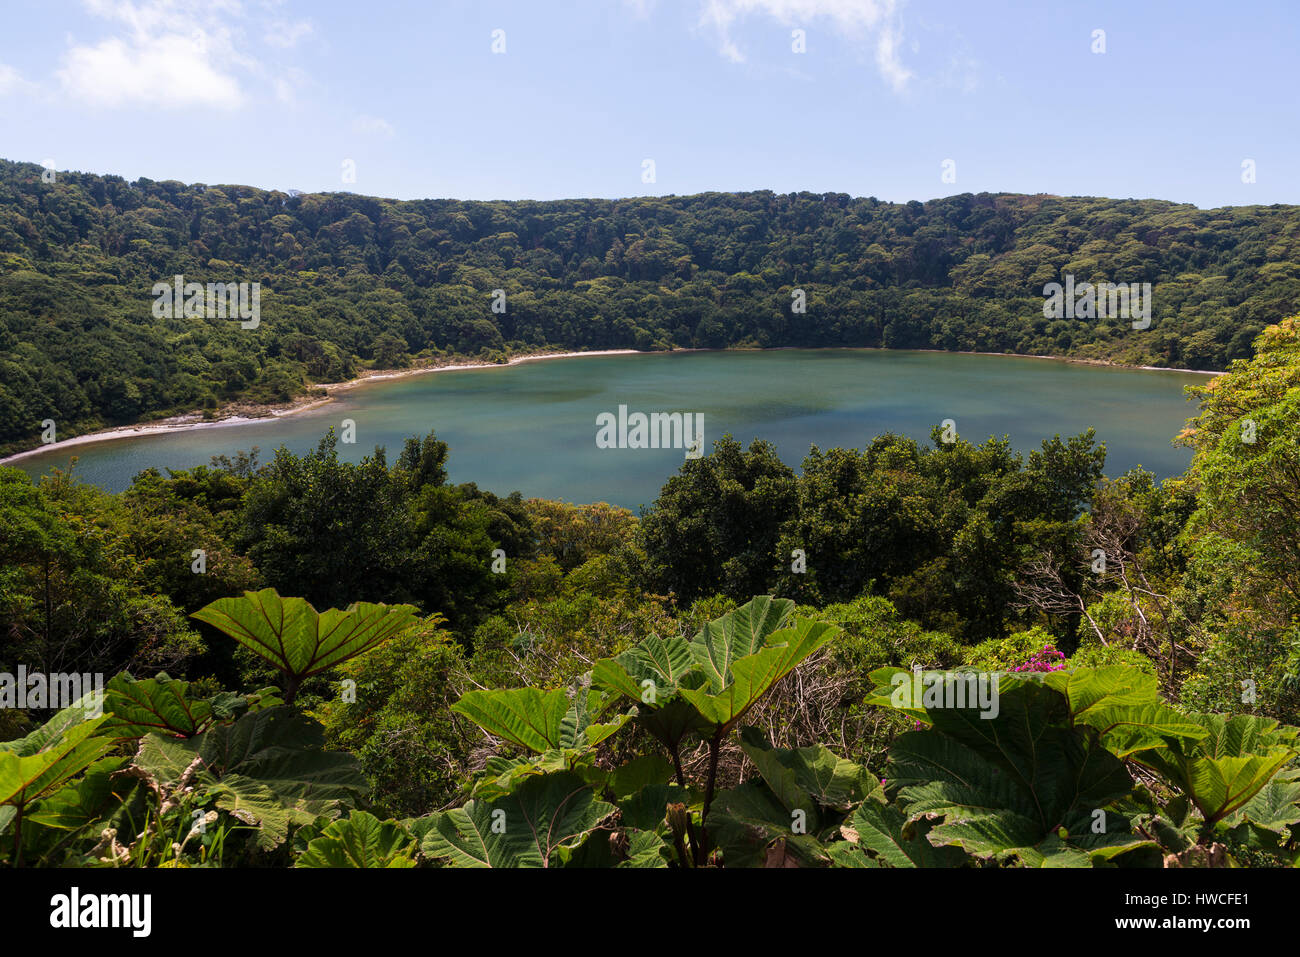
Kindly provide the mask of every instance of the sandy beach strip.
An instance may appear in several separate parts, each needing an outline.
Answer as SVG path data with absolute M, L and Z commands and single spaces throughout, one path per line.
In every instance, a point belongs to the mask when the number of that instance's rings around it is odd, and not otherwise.
M 214 419 L 206 419 L 199 413 L 188 413 L 149 423 L 104 429 L 45 444 L 0 458 L 0 465 L 10 464 L 39 454 L 90 444 L 151 435 L 270 422 L 319 407 L 331 401 L 335 394 L 372 382 L 389 381 L 429 373 L 500 368 L 538 360 L 634 354 L 641 354 L 636 350 L 601 350 L 591 351 L 535 354 L 513 357 L 505 363 L 465 363 L 381 371 L 336 383 L 321 383 L 312 388 L 329 394 L 303 397 L 286 406 L 266 408 L 265 414 L 230 414 Z

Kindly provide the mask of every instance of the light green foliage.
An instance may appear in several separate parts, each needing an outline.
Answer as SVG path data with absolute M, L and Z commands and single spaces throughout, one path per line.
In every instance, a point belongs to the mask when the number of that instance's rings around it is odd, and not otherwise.
M 1024 663 L 1044 647 L 1055 643 L 1054 637 L 1038 626 L 1024 631 L 1017 632 L 1005 638 L 985 641 L 964 650 L 963 663 L 978 670 L 987 671 L 1008 671 Z
M 1155 666 L 1150 658 L 1133 649 L 1103 644 L 1093 641 L 1083 643 L 1068 660 L 1071 667 L 1097 668 L 1112 665 L 1120 665 L 1155 675 Z
M 155 571 L 149 558 L 136 552 L 136 533 L 144 520 L 123 500 L 72 480 L 68 473 L 57 473 L 36 484 L 16 468 L 0 467 L 0 611 L 5 637 L 0 653 L 11 667 L 22 661 L 31 671 L 116 674 L 119 670 L 153 671 L 178 668 L 201 653 L 204 646 L 176 600 L 157 592 Z
M 1197 494 L 1197 510 L 1182 533 L 1191 557 L 1184 590 L 1189 637 L 1200 656 L 1187 683 L 1187 695 L 1201 707 L 1225 710 L 1253 709 L 1293 723 L 1300 714 L 1300 576 L 1300 487 L 1295 478 L 1300 465 L 1300 317 L 1291 317 L 1267 328 L 1256 341 L 1256 358 L 1235 362 L 1229 372 L 1197 390 L 1203 406 L 1182 437 L 1196 450 L 1187 478 Z M 1242 682 L 1252 682 L 1257 700 L 1243 701 Z
M 331 692 L 313 711 L 325 727 L 328 747 L 355 753 L 365 771 L 374 807 L 402 817 L 423 814 L 433 807 L 445 806 L 456 794 L 469 771 L 471 726 L 449 709 L 470 684 L 463 650 L 445 629 L 438 615 L 416 624 L 382 646 L 339 666 Z
M 1184 792 L 1200 813 L 1207 827 L 1212 826 L 1244 807 L 1273 779 L 1276 774 L 1299 754 L 1300 729 L 1279 726 L 1274 720 L 1249 715 L 1227 716 L 1213 714 L 1187 715 L 1205 731 L 1198 739 L 1169 740 L 1164 746 L 1143 751 L 1136 760 L 1160 773 Z
M 544 693 L 531 688 L 468 692 L 452 707 L 491 734 L 539 754 L 551 751 L 581 750 L 598 744 L 622 727 L 629 715 L 605 724 L 593 722 L 592 717 L 600 711 L 602 702 L 600 693 L 581 687 L 570 697 L 563 688 Z
M 416 866 L 414 855 L 417 847 L 412 836 L 397 822 L 382 822 L 367 812 L 354 810 L 346 817 L 333 821 L 326 826 L 320 836 L 313 839 L 295 862 L 294 867 L 311 868 L 410 868 Z

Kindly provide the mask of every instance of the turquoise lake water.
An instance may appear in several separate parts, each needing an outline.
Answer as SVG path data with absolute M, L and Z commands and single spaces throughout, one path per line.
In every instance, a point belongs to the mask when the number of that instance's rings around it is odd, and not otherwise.
M 363 385 L 318 408 L 287 417 L 250 424 L 114 440 L 45 453 L 12 463 L 36 476 L 77 456 L 75 475 L 114 492 L 125 488 L 137 472 L 149 467 L 180 469 L 209 463 L 210 458 L 258 447 L 263 462 L 282 444 L 299 454 L 313 448 L 327 429 L 351 418 L 356 424 L 356 444 L 339 446 L 341 457 L 355 461 L 385 445 L 393 462 L 405 438 L 433 431 L 450 446 L 449 472 L 452 482 L 474 481 L 488 490 L 581 503 L 604 501 L 633 508 L 653 501 L 664 481 L 680 467 L 685 453 L 681 449 L 597 448 L 597 415 L 627 411 L 703 413 L 705 450 L 726 432 L 746 444 L 756 437 L 773 441 L 783 459 L 797 469 L 809 447 L 861 447 L 888 430 L 928 443 L 931 427 L 951 418 L 961 438 L 976 442 L 1004 434 L 1024 453 L 1055 434 L 1071 436 L 1093 426 L 1108 449 L 1106 474 L 1114 476 L 1140 464 L 1162 478 L 1185 470 L 1191 453 L 1170 443 L 1197 406 L 1184 397 L 1183 386 L 1207 382 L 1203 375 L 1094 366 L 1031 358 L 878 350 L 779 350 L 599 356 L 527 362 L 507 367 L 442 372 Z

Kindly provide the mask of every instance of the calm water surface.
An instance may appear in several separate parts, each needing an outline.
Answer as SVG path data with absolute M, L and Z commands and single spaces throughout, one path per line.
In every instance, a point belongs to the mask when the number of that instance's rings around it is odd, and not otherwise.
M 681 450 L 599 449 L 595 443 L 597 414 L 619 410 L 704 413 L 705 448 L 728 431 L 745 444 L 758 437 L 773 441 L 784 461 L 797 468 L 810 447 L 861 447 L 888 430 L 928 443 L 931 427 L 951 417 L 962 438 L 978 443 L 991 435 L 1009 436 L 1015 448 L 1026 452 L 1057 433 L 1067 437 L 1093 427 L 1108 450 L 1106 474 L 1114 476 L 1140 464 L 1162 478 L 1185 470 L 1191 451 L 1170 444 L 1196 406 L 1182 394 L 1185 384 L 1205 384 L 1207 376 L 1173 372 L 1118 369 L 1028 358 L 872 350 L 783 350 L 604 356 L 529 362 L 509 367 L 443 372 L 360 386 L 325 406 L 293 416 L 251 424 L 115 440 L 50 452 L 13 463 L 36 476 L 77 456 L 76 475 L 112 491 L 120 491 L 144 468 L 183 469 L 257 446 L 263 462 L 282 444 L 298 454 L 313 449 L 325 431 L 348 417 L 356 422 L 357 444 L 339 446 L 341 456 L 353 462 L 383 445 L 394 462 L 404 438 L 433 431 L 450 446 L 449 471 L 452 482 L 474 481 L 488 490 L 580 502 L 605 501 L 634 508 L 653 501 L 665 480 L 682 464 Z

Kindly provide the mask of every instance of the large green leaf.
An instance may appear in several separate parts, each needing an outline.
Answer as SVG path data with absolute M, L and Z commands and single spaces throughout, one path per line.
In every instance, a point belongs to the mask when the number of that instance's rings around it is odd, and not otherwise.
M 109 716 L 102 733 L 124 738 L 136 738 L 151 732 L 189 738 L 201 732 L 214 718 L 211 701 L 189 698 L 189 682 L 170 679 L 163 674 L 156 678 L 136 680 L 125 674 L 119 674 L 108 682 L 105 698 L 105 709 Z
M 285 706 L 248 713 L 231 725 L 218 725 L 194 738 L 180 739 L 151 734 L 142 740 L 135 762 L 158 787 L 174 788 L 193 765 L 192 780 L 205 802 L 212 801 L 244 822 L 259 825 L 258 845 L 268 848 L 282 844 L 292 825 L 309 823 L 321 816 L 335 816 L 360 801 L 368 787 L 357 760 L 348 753 L 324 751 L 323 730 L 319 723 Z
M 798 866 L 811 867 L 827 866 L 830 862 L 828 854 L 813 832 L 813 821 L 798 808 L 788 809 L 767 786 L 757 781 L 749 781 L 718 794 L 708 815 L 708 832 L 713 842 L 722 852 L 723 866 L 744 868 L 765 867 L 770 852 L 779 847 L 784 858 Z
M 33 755 L 44 749 L 71 729 L 81 726 L 87 721 L 102 718 L 103 702 L 100 692 L 91 691 L 71 705 L 60 710 L 46 722 L 21 738 L 0 742 L 0 752 L 8 752 L 23 756 Z M 97 723 L 97 727 L 102 727 L 103 721 Z
M 757 728 L 748 727 L 743 729 L 740 736 L 742 749 L 755 765 L 767 786 L 787 810 L 804 809 L 814 819 L 823 807 L 845 812 L 870 795 L 881 793 L 878 779 L 859 765 L 837 756 L 821 745 L 792 749 L 774 748 Z
M 616 809 L 613 805 L 597 800 L 589 784 L 572 771 L 526 777 L 515 790 L 491 801 L 471 800 L 460 808 L 436 814 L 433 826 L 426 832 L 420 849 L 428 857 L 445 860 L 456 867 L 548 867 L 556 865 L 560 848 L 575 848 Z
M 114 778 L 115 774 L 132 760 L 128 757 L 118 756 L 99 759 L 87 767 L 82 777 L 70 781 L 37 803 L 27 815 L 25 821 L 60 830 L 78 830 L 97 822 L 108 809 L 121 803 L 129 791 L 139 783 L 135 778 Z
M 653 635 L 616 657 L 597 661 L 592 670 L 593 684 L 625 696 L 638 704 L 637 722 L 675 753 L 683 737 L 692 731 L 717 735 L 729 730 L 770 687 L 840 630 L 826 623 L 801 620 L 786 627 L 794 607 L 792 601 L 761 596 L 702 627 L 690 643 L 679 637 L 663 639 Z
M 1284 839 L 1297 831 L 1295 825 L 1300 823 L 1300 771 L 1283 770 L 1276 775 L 1249 801 L 1236 812 L 1228 816 L 1224 823 L 1231 828 L 1245 822 Z
M 546 692 L 533 688 L 471 691 L 462 696 L 450 709 L 466 716 L 490 734 L 538 753 L 560 747 L 561 726 L 570 704 L 563 687 Z
M 620 694 L 637 704 L 637 722 L 674 753 L 685 734 L 701 726 L 702 720 L 694 708 L 676 695 L 683 684 L 699 685 L 705 681 L 690 652 L 690 643 L 679 637 L 664 639 L 651 635 L 616 657 L 597 660 L 592 669 L 592 685 Z
M 104 717 L 95 718 L 64 726 L 57 715 L 53 722 L 59 722 L 64 729 L 55 736 L 34 733 L 21 741 L 18 747 L 0 750 L 0 805 L 11 805 L 22 810 L 36 800 L 51 793 L 105 755 L 115 744 L 110 738 L 96 736 Z
M 417 866 L 414 857 L 416 846 L 413 837 L 396 821 L 383 822 L 365 811 L 353 810 L 348 817 L 332 821 L 319 836 L 311 841 L 295 863 L 297 868 L 411 868 Z
M 597 744 L 614 733 L 630 719 L 630 714 L 620 716 L 614 722 L 598 723 L 593 720 L 602 703 L 600 692 L 586 687 L 578 687 L 571 699 L 563 687 L 545 693 L 533 688 L 469 691 L 452 706 L 452 710 L 465 715 L 489 733 L 540 754 L 550 751 L 580 750 Z
M 218 599 L 193 614 L 195 618 L 214 626 L 269 662 L 289 677 L 289 689 L 294 689 L 305 679 L 370 650 L 399 633 L 414 621 L 418 610 L 411 605 L 389 605 L 359 602 L 345 610 L 331 609 L 320 614 L 303 598 L 282 598 L 272 587 L 256 592 L 246 592 L 242 597 Z
M 1043 676 L 1044 683 L 1065 695 L 1073 723 L 1089 726 L 1099 733 L 1107 747 L 1119 757 L 1127 757 L 1140 751 L 1162 747 L 1168 738 L 1201 739 L 1207 734 L 1198 723 L 1170 707 L 1159 698 L 1156 676 L 1131 667 L 1115 665 L 1095 668 L 1081 668 L 1048 673 Z
M 1036 684 L 1054 692 L 1060 697 L 1053 707 L 1053 720 L 1094 729 L 1109 749 L 1119 757 L 1127 757 L 1140 751 L 1163 746 L 1168 737 L 1198 739 L 1206 734 L 1198 725 L 1160 700 L 1155 677 L 1127 666 L 1106 666 L 1098 668 L 1080 668 L 1047 673 L 985 674 L 963 669 L 952 672 L 920 672 L 918 684 L 913 673 L 896 667 L 879 668 L 870 674 L 875 686 L 868 702 L 898 710 L 930 725 L 941 710 L 924 706 L 924 690 L 919 698 L 916 692 L 933 678 L 946 677 L 996 681 L 998 690 Z M 991 725 L 975 723 L 975 719 L 990 721 L 967 709 L 960 719 L 971 722 L 969 730 L 989 732 Z
M 849 821 L 840 828 L 846 840 L 829 845 L 828 851 L 835 865 L 845 867 L 880 867 L 903 868 L 960 867 L 967 859 L 963 851 L 957 846 L 934 846 L 925 837 L 930 823 L 924 818 L 911 821 L 896 807 L 875 799 L 865 801 L 856 808 Z
M 667 868 L 671 851 L 667 843 L 654 830 L 640 830 L 633 828 L 625 828 L 623 833 L 628 845 L 624 851 L 626 858 L 615 865 L 620 868 Z
M 1205 737 L 1207 733 L 1195 720 L 1162 703 L 1127 707 L 1119 707 L 1091 714 L 1086 724 L 1097 729 L 1104 745 L 1120 758 L 1128 758 L 1148 750 L 1165 747 L 1169 739 L 1182 739 L 1190 743 Z
M 1297 754 L 1297 728 L 1281 727 L 1272 719 L 1247 715 L 1232 716 L 1196 713 L 1187 715 L 1207 732 L 1201 740 L 1169 739 L 1164 747 L 1143 751 L 1133 756 L 1136 761 L 1160 773 L 1187 795 L 1201 813 L 1206 825 L 1212 825 L 1228 817 L 1251 801 Z
M 928 835 L 931 844 L 955 844 L 974 856 L 995 859 L 1015 858 L 1031 866 L 1086 866 L 1149 844 L 1133 837 L 1118 815 L 1105 816 L 1106 807 L 1131 792 L 1132 781 L 1122 761 L 1105 747 L 1097 730 L 1075 721 L 1065 682 L 1047 682 L 1039 676 L 995 675 L 997 698 L 997 716 L 969 701 L 965 707 L 924 707 L 932 729 L 904 734 L 892 743 L 887 776 L 910 820 L 924 814 L 944 818 Z M 1142 707 L 1145 690 L 1105 682 L 1081 681 L 1075 699 L 1083 714 L 1094 710 Z M 904 694 L 903 707 L 913 708 L 912 694 Z M 1097 834 L 1092 832 L 1098 821 L 1105 823 Z
M 652 683 L 655 697 L 669 698 L 685 678 L 698 670 L 688 641 L 677 636 L 664 639 L 651 634 L 637 644 L 613 658 L 598 660 L 593 668 L 593 681 L 625 695 L 635 701 L 641 702 L 646 695 L 648 682 Z
M 752 655 L 776 641 L 771 637 L 792 614 L 794 602 L 787 599 L 774 599 L 768 596 L 761 596 L 713 621 L 706 623 L 690 644 L 692 658 L 706 677 L 712 692 L 719 693 L 732 683 L 732 666 L 737 660 Z
M 1113 708 L 1135 707 L 1160 702 L 1155 675 L 1122 664 L 1091 668 L 1078 668 L 1046 673 L 1040 678 L 1046 685 L 1064 694 L 1075 721 L 1080 721 Z
M 1129 793 L 1132 783 L 1121 761 L 1099 744 L 1080 733 L 1047 726 L 1029 735 L 1034 750 L 1021 752 L 1009 747 L 1002 755 L 1015 761 L 1016 773 L 1011 773 L 956 738 L 934 731 L 909 732 L 896 739 L 890 749 L 889 781 L 900 787 L 899 801 L 911 821 L 923 816 L 943 817 L 927 837 L 935 845 L 954 845 L 977 857 L 998 860 L 1014 858 L 1029 866 L 1088 865 L 1150 844 L 1133 835 L 1117 815 L 1097 816 L 1109 804 Z M 1091 833 L 1097 820 L 1107 821 L 1107 830 L 1099 834 Z M 1063 829 L 1068 836 L 1068 845 L 1059 835 Z
M 691 703 L 708 724 L 715 735 L 728 732 L 769 689 L 839 632 L 839 627 L 823 622 L 799 618 L 792 627 L 767 634 L 767 646 L 756 652 L 730 662 L 726 677 L 730 682 L 714 694 L 704 688 L 680 688 L 680 695 Z

